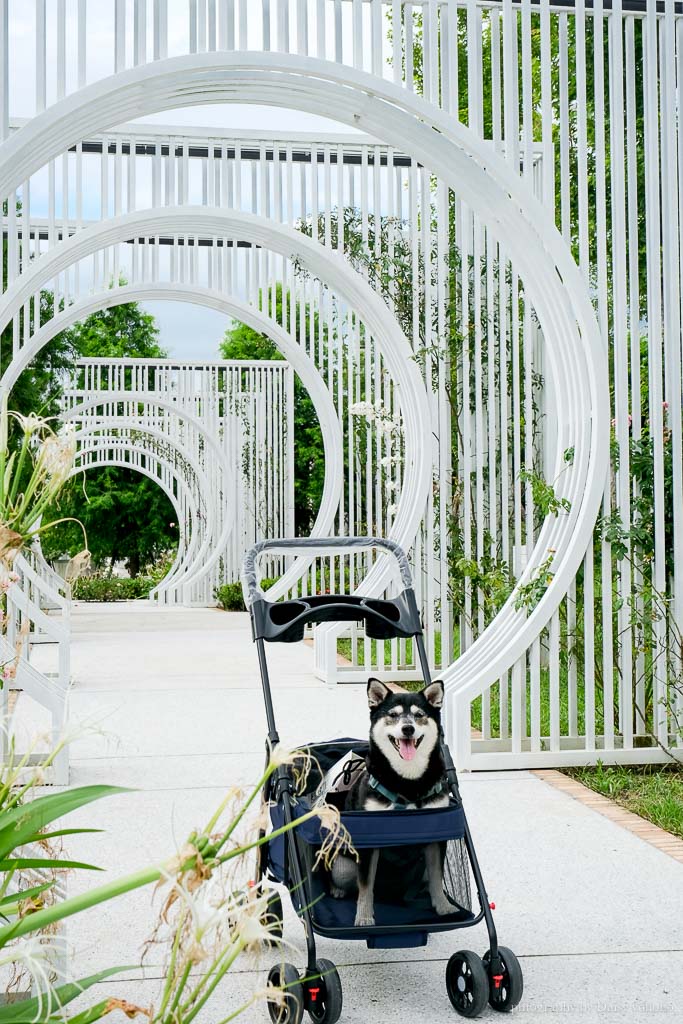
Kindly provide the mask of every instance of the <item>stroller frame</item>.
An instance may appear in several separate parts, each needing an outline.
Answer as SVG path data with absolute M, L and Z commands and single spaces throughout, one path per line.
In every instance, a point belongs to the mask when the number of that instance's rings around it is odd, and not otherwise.
M 257 651 L 268 730 L 266 746 L 266 758 L 279 742 L 265 648 L 266 642 L 294 642 L 302 638 L 306 625 L 322 622 L 365 621 L 367 635 L 376 640 L 413 637 L 425 686 L 432 683 L 420 616 L 407 557 L 399 545 L 388 539 L 372 537 L 298 538 L 260 541 L 247 552 L 243 565 L 242 584 Z M 522 999 L 522 976 L 517 960 L 509 949 L 499 946 L 492 910 L 496 907 L 489 900 L 461 798 L 455 766 L 441 728 L 440 743 L 451 801 L 462 810 L 464 826 L 462 836 L 479 900 L 479 911 L 465 920 L 407 924 L 376 925 L 362 929 L 363 936 L 399 936 L 417 932 L 438 932 L 476 925 L 485 921 L 490 947 L 483 961 L 468 950 L 451 956 L 447 973 L 447 990 L 456 1011 L 469 1018 L 477 1015 L 488 1001 L 494 1009 L 509 1011 Z M 380 600 L 351 595 L 327 594 L 277 602 L 268 601 L 258 584 L 256 561 L 266 551 L 293 553 L 311 550 L 338 554 L 372 548 L 381 548 L 396 558 L 404 589 L 396 598 Z M 299 991 L 291 980 L 286 983 L 287 990 L 294 993 L 315 1021 L 333 1024 L 341 1011 L 341 987 L 339 991 L 339 1013 L 330 1005 L 330 1013 L 321 1015 L 320 985 L 332 988 L 320 968 L 321 962 L 336 972 L 331 962 L 317 960 L 316 932 L 332 938 L 339 929 L 321 927 L 314 922 L 308 897 L 296 909 L 304 924 L 307 953 L 306 976 Z M 280 765 L 272 776 L 268 796 L 282 805 L 284 820 L 289 827 L 296 821 L 294 772 L 291 764 Z M 310 889 L 295 836 L 296 828 L 290 828 L 285 835 L 287 868 L 293 890 L 308 895 Z M 266 858 L 259 855 L 254 882 L 261 884 L 267 872 Z M 301 1015 L 273 1016 L 273 1007 L 269 1004 L 273 1021 L 297 1022 Z M 462 1002 L 462 979 L 465 978 L 467 1002 Z

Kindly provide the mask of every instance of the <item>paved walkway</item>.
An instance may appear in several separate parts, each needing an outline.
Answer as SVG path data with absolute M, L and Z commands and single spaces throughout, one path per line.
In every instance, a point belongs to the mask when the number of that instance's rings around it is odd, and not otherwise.
M 109 783 L 133 787 L 138 791 L 108 799 L 74 815 L 72 820 L 105 832 L 69 840 L 69 853 L 105 867 L 110 878 L 169 855 L 193 827 L 205 823 L 229 785 L 258 778 L 262 766 L 265 726 L 256 661 L 246 615 L 204 610 L 164 610 L 142 604 L 76 607 L 74 614 L 72 719 L 98 723 L 99 731 L 77 739 L 72 750 L 72 784 Z M 495 900 L 500 941 L 519 954 L 525 975 L 525 995 L 513 1018 L 520 1022 L 649 1022 L 683 1020 L 683 865 L 528 772 L 463 776 L 463 795 L 491 899 Z M 439 1024 L 457 1019 L 445 994 L 444 973 L 447 957 L 458 947 L 486 950 L 485 928 L 431 937 L 428 947 L 404 951 L 369 951 L 363 943 L 320 942 L 320 953 L 339 964 L 344 992 L 343 1023 L 360 1024 L 400 1020 Z M 312 651 L 304 645 L 274 645 L 269 649 L 280 732 L 287 743 L 365 732 L 367 718 L 362 687 L 327 687 L 312 676 Z M 70 923 L 69 937 L 76 950 L 76 969 L 81 976 L 111 964 L 135 964 L 155 916 L 148 890 L 91 911 Z M 261 982 L 273 956 L 266 951 L 261 964 L 242 963 L 224 988 L 224 1006 L 197 1020 L 199 1024 L 214 1024 Z M 134 974 L 107 983 L 106 992 L 144 1004 L 157 994 L 161 952 L 153 948 L 147 957 L 144 978 Z M 290 913 L 285 937 L 303 950 L 302 931 Z M 240 1019 L 246 1023 L 269 1020 L 262 1005 Z M 70 881 L 72 893 L 84 884 L 81 875 Z M 483 1019 L 501 1019 L 488 1009 Z M 294 949 L 288 959 L 303 960 Z

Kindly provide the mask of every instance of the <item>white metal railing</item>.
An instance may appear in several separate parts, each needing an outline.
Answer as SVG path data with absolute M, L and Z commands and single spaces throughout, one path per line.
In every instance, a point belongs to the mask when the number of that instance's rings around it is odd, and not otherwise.
M 0 639 L 3 663 L 14 662 L 17 650 L 16 673 L 11 685 L 46 710 L 50 718 L 49 750 L 55 750 L 64 738 L 68 689 L 70 684 L 70 588 L 45 561 L 39 548 L 27 550 L 16 558 L 14 566 L 20 578 L 8 591 L 7 631 Z M 60 786 L 68 783 L 68 747 L 64 746 L 55 757 L 47 778 Z M 10 722 L 9 706 L 10 682 L 5 682 L 0 697 L 3 724 Z M 21 727 L 22 739 L 32 744 L 36 738 L 27 734 L 27 730 L 36 729 L 35 724 Z M 0 732 L 0 757 L 6 754 L 7 732 L 4 727 Z M 46 750 L 37 750 L 30 758 L 30 763 L 41 763 L 45 758 Z M 21 695 L 13 718 L 21 720 L 23 708 Z

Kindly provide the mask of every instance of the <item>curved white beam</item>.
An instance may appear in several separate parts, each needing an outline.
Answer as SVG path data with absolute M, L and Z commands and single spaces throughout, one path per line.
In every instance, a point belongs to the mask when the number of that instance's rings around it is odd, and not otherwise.
M 180 446 L 169 440 L 167 436 L 160 431 L 147 425 L 142 425 L 136 420 L 123 421 L 119 419 L 104 427 L 95 425 L 89 430 L 80 429 L 77 436 L 80 442 L 85 437 L 93 440 L 92 450 L 96 450 L 94 442 L 96 437 L 114 446 L 114 439 L 98 434 L 99 430 L 116 429 L 121 426 L 163 441 L 176 450 L 185 458 L 186 454 Z M 185 551 L 180 565 L 172 569 L 174 576 L 179 573 L 183 577 L 172 581 L 173 585 L 182 588 L 189 577 L 197 575 L 204 565 L 203 559 L 207 545 L 206 541 L 202 542 L 197 530 L 192 529 L 190 543 Z M 137 448 L 148 456 L 167 466 L 181 486 L 187 490 L 193 523 L 199 522 L 197 501 L 192 493 L 189 483 L 180 476 L 172 463 L 166 462 L 156 453 L 151 453 L 141 448 Z M 209 482 L 203 470 L 193 467 L 197 483 L 198 494 L 207 493 Z M 118 438 L 118 446 L 127 450 L 134 450 L 130 438 Z M 77 467 L 78 473 L 92 467 Z

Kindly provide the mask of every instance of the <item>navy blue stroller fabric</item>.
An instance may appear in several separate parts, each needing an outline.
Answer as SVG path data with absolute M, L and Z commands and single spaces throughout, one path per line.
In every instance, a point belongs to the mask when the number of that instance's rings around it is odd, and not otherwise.
M 433 911 L 425 879 L 424 847 L 430 843 L 461 839 L 464 834 L 465 821 L 462 807 L 452 802 L 448 807 L 440 809 L 341 812 L 341 822 L 348 830 L 355 849 L 371 848 L 381 850 L 375 889 L 375 926 L 390 929 L 424 924 L 425 932 L 395 933 L 397 946 L 424 945 L 431 927 L 473 919 L 470 909 L 454 905 L 452 915 L 440 916 Z M 307 886 L 315 930 L 339 938 L 367 939 L 371 945 L 377 935 L 354 927 L 356 898 L 337 899 L 330 896 L 328 874 L 322 868 L 308 873 Z M 308 789 L 315 789 L 328 769 L 350 750 L 363 754 L 367 748 L 367 741 L 344 739 L 307 748 L 318 762 L 309 779 Z M 304 895 L 293 889 L 288 869 L 287 834 L 272 838 L 268 844 L 268 864 L 271 877 L 289 887 L 295 907 L 300 909 Z M 317 818 L 311 818 L 295 828 L 293 835 L 303 863 L 310 866 L 326 836 Z M 305 815 L 315 803 L 315 793 L 297 797 L 293 809 L 295 819 Z M 274 832 L 284 826 L 285 820 L 283 802 L 271 803 L 270 814 Z M 382 946 L 393 945 L 388 934 L 383 937 Z

